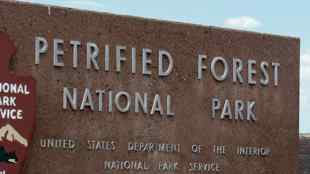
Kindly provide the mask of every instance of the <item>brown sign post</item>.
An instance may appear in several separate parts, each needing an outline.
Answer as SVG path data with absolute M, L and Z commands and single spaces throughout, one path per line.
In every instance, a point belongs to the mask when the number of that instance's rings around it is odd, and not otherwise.
M 30 75 L 36 80 L 37 106 L 33 105 L 33 95 L 17 95 L 15 108 L 24 110 L 23 119 L 31 119 L 36 109 L 36 127 L 32 144 L 28 143 L 29 155 L 22 170 L 24 174 L 46 173 L 61 174 L 67 173 L 84 174 L 106 173 L 121 174 L 131 173 L 152 174 L 178 173 L 187 174 L 203 173 L 246 174 L 297 174 L 298 117 L 299 113 L 299 39 L 287 37 L 195 25 L 154 20 L 23 3 L 6 2 L 0 1 L 0 30 L 10 36 L 16 47 L 16 53 L 10 64 L 10 68 L 17 76 Z M 26 139 L 30 138 L 30 131 L 27 124 L 20 127 L 12 121 L 12 126 Z M 24 78 L 18 83 L 27 84 L 30 93 L 34 94 L 34 82 Z M 3 80 L 16 83 L 15 78 L 10 81 L 11 76 L 4 76 Z M 11 121 L 1 120 L 1 126 L 6 126 Z M 9 149 L 5 147 L 6 153 L 14 152 L 15 148 Z M 13 158 L 7 161 L 17 162 Z M 27 121 L 31 126 L 33 121 Z M 0 169 L 1 174 L 6 171 Z

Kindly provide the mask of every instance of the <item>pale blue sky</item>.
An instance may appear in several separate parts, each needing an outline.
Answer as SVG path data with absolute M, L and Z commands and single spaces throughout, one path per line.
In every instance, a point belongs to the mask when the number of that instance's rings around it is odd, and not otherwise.
M 216 26 L 231 28 L 243 29 L 253 31 L 283 35 L 293 36 L 301 38 L 301 86 L 300 109 L 300 133 L 310 132 L 310 26 L 309 22 L 310 18 L 310 12 L 309 8 L 310 4 L 310 0 L 288 1 L 281 1 L 259 0 L 255 1 L 239 0 L 230 1 L 226 0 L 152 0 L 154 1 L 146 0 L 22 0 L 38 3 L 42 3 L 92 10 L 137 16 L 160 19 Z

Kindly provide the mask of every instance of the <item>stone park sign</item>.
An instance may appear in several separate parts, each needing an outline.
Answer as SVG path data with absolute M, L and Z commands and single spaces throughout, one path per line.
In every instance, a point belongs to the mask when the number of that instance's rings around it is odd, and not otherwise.
M 16 52 L 5 66 L 16 76 L 31 76 L 36 82 L 36 105 L 35 109 L 36 126 L 24 123 L 24 128 L 34 129 L 32 141 L 29 145 L 27 159 L 22 165 L 21 172 L 25 174 L 44 173 L 62 174 L 69 173 L 81 174 L 88 173 L 145 173 L 149 174 L 168 173 L 283 174 L 295 174 L 297 170 L 297 159 L 299 100 L 299 40 L 295 38 L 277 36 L 187 24 L 161 21 L 53 7 L 1 1 L 0 6 L 0 32 L 8 36 L 16 48 Z M 17 119 L 16 115 L 6 115 L 1 111 L 0 125 Z M 1 96 L 6 90 L 11 96 L 11 87 L 5 87 L 5 76 L 1 76 L 0 90 Z M 0 164 L 15 165 L 21 162 L 8 159 Z M 20 107 L 30 104 L 35 100 L 30 99 Z M 4 150 L 8 156 L 15 149 Z M 0 104 L 1 109 L 6 108 L 6 101 Z M 7 173 L 6 169 L 1 169 L 0 174 Z

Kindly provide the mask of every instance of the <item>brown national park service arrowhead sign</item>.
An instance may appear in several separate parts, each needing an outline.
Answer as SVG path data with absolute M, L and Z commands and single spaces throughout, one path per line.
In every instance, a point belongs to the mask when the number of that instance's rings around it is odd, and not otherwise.
M 21 171 L 23 163 L 26 158 L 26 154 L 32 139 L 32 135 L 35 123 L 35 82 L 32 77 L 22 77 L 9 73 L 8 67 L 10 58 L 16 53 L 16 49 L 13 43 L 7 34 L 0 32 L 0 167 L 1 171 L 10 174 L 17 174 Z

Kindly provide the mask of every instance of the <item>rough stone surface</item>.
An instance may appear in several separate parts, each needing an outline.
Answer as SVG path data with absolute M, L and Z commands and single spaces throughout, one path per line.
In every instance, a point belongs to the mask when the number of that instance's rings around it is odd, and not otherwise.
M 135 173 L 135 171 L 103 171 L 103 160 L 142 160 L 154 165 L 150 171 L 136 173 L 164 173 L 156 170 L 156 164 L 160 161 L 175 161 L 179 163 L 178 173 L 188 173 L 188 163 L 194 161 L 214 161 L 220 163 L 221 173 L 240 174 L 297 174 L 299 86 L 299 39 L 276 36 L 179 23 L 167 22 L 124 16 L 26 4 L 4 2 L 0 1 L 0 30 L 8 33 L 15 42 L 18 54 L 13 58 L 11 69 L 18 74 L 32 75 L 37 81 L 37 123 L 33 144 L 29 153 L 29 158 L 24 167 L 24 174 L 107 173 Z M 76 87 L 80 90 L 85 88 L 123 90 L 133 93 L 137 91 L 152 94 L 158 93 L 162 95 L 171 94 L 173 98 L 173 107 L 176 114 L 174 118 L 165 118 L 158 115 L 150 116 L 132 112 L 124 114 L 114 110 L 112 114 L 105 112 L 70 111 L 62 109 L 62 91 L 64 86 Z M 129 61 L 124 65 L 122 73 L 98 71 L 86 69 L 85 43 L 88 41 L 96 42 L 103 51 L 105 43 L 114 46 L 118 44 L 130 47 L 134 46 L 138 49 L 149 48 L 155 51 L 162 47 L 170 51 L 175 61 L 174 71 L 169 77 L 160 78 L 155 74 L 157 67 L 156 52 L 151 57 L 154 62 L 151 67 L 154 74 L 145 78 L 141 73 L 141 66 L 137 67 L 137 74 L 131 74 Z M 196 79 L 197 54 L 207 54 L 209 58 L 216 56 L 224 56 L 231 66 L 233 56 L 245 60 L 251 58 L 257 61 L 280 62 L 281 66 L 278 87 L 270 85 L 266 87 L 234 84 L 231 80 L 219 83 L 214 80 L 208 71 L 204 72 L 204 79 L 200 81 Z M 259 120 L 255 123 L 215 120 L 211 119 L 211 98 L 216 96 L 222 99 L 232 99 L 255 100 L 257 104 L 256 114 Z M 49 44 L 52 45 L 52 38 L 61 38 L 65 40 L 65 67 L 55 69 L 52 65 L 52 52 L 50 48 L 38 67 L 34 63 L 34 40 L 36 36 L 43 36 L 49 39 Z M 164 153 L 128 153 L 126 144 L 131 141 L 181 144 L 181 152 L 172 154 Z M 80 143 L 74 151 L 40 148 L 40 139 L 49 137 L 77 139 Z M 272 148 L 272 155 L 268 157 L 242 157 L 235 155 L 237 145 L 250 146 L 264 146 Z M 116 152 L 91 152 L 85 147 L 88 139 L 112 140 L 117 142 Z M 72 39 L 81 40 L 81 44 L 79 69 L 72 69 L 72 49 L 68 42 Z M 227 146 L 226 156 L 217 156 L 211 151 L 214 144 Z M 196 143 L 204 146 L 204 151 L 199 155 L 191 153 L 191 145 Z M 137 64 L 141 65 L 141 52 L 139 50 Z M 111 66 L 115 67 L 115 60 L 113 59 Z M 208 58 L 206 64 L 211 63 Z M 130 54 L 126 52 L 128 59 Z
M 302 174 L 310 174 L 310 137 L 308 133 L 308 136 L 302 136 L 300 137 L 299 150 L 299 173 Z

